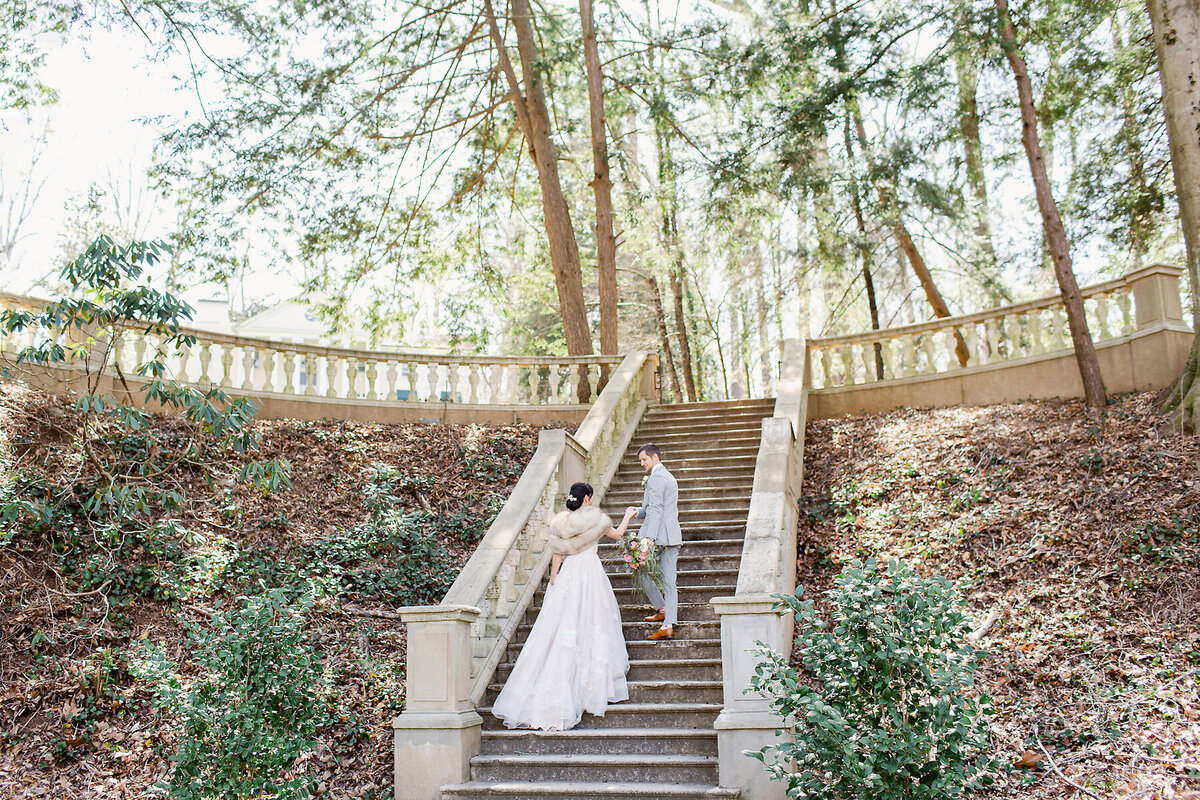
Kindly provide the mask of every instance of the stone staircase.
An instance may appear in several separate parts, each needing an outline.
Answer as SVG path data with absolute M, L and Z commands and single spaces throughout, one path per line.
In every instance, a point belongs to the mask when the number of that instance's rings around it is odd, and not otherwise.
M 507 678 L 542 604 L 544 581 L 498 669 L 480 712 L 484 719 L 480 753 L 470 760 L 471 781 L 442 788 L 442 798 L 582 798 L 586 799 L 641 798 L 684 800 L 739 797 L 739 791 L 717 787 L 717 736 L 712 724 L 722 706 L 720 625 L 708 600 L 734 593 L 763 417 L 772 415 L 774 400 L 756 400 L 657 406 L 646 413 L 601 506 L 616 520 L 627 506 L 640 504 L 642 472 L 636 457 L 638 447 L 651 442 L 663 449 L 663 461 L 679 482 L 680 521 L 684 540 L 678 564 L 679 620 L 673 640 L 650 642 L 644 640 L 658 625 L 641 621 L 650 608 L 634 601 L 629 573 L 609 539 L 600 549 L 621 608 L 630 661 L 628 701 L 610 706 L 604 718 L 585 714 L 578 727 L 565 732 L 508 730 L 490 714 L 490 706 Z

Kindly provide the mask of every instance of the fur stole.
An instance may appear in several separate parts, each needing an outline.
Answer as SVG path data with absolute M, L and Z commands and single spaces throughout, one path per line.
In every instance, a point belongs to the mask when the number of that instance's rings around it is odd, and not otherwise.
M 573 511 L 564 511 L 555 516 L 550 524 L 550 544 L 553 554 L 572 555 L 580 552 L 598 541 L 602 535 L 613 528 L 611 518 L 595 506 L 587 505 Z

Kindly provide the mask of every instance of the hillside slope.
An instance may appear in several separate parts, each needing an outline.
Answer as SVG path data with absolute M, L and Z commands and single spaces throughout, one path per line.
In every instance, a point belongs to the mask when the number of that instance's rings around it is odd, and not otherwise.
M 981 682 L 999 709 L 993 733 L 998 755 L 1008 766 L 994 794 L 1030 798 L 1079 796 L 1078 784 L 1103 797 L 1170 798 L 1200 791 L 1200 504 L 1198 439 L 1170 434 L 1148 394 L 1121 397 L 1105 416 L 1090 412 L 1075 402 L 1046 402 L 896 413 L 811 422 L 807 430 L 798 581 L 812 598 L 826 589 L 844 561 L 873 555 L 905 559 L 925 573 L 972 581 L 969 599 L 979 621 L 997 608 L 1002 616 L 981 644 L 990 652 Z
M 319 655 L 333 710 L 304 766 L 317 776 L 326 798 L 385 798 L 391 796 L 391 720 L 402 708 L 405 675 L 403 626 L 390 613 L 395 607 L 439 596 L 460 569 L 535 450 L 538 430 L 531 427 L 380 425 L 339 422 L 257 421 L 253 425 L 262 447 L 257 453 L 231 458 L 223 473 L 234 474 L 242 461 L 285 457 L 291 464 L 292 488 L 269 495 L 226 477 L 209 484 L 183 468 L 154 478 L 181 493 L 181 508 L 171 516 L 192 542 L 186 553 L 172 556 L 139 548 L 117 554 L 81 533 L 38 534 L 21 524 L 0 533 L 0 798 L 135 798 L 166 773 L 180 736 L 179 721 L 153 707 L 148 684 L 133 678 L 129 668 L 143 642 L 157 644 L 188 673 L 196 646 L 185 635 L 190 625 L 207 637 L 214 613 L 267 588 L 341 584 L 305 614 L 305 633 Z M 66 400 L 0 384 L 0 506 L 15 475 L 28 480 L 90 472 L 77 447 L 81 419 Z M 402 540 L 420 544 L 420 554 L 398 552 L 367 523 L 382 508 Z M 194 426 L 176 417 L 158 416 L 151 423 L 169 444 L 200 436 Z

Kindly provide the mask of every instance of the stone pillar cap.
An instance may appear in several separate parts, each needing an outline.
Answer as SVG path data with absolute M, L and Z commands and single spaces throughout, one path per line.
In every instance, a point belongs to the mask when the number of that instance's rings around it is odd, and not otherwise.
M 403 607 L 397 610 L 404 623 L 450 621 L 473 622 L 482 613 L 479 608 L 467 605 L 439 605 L 437 606 L 421 606 Z

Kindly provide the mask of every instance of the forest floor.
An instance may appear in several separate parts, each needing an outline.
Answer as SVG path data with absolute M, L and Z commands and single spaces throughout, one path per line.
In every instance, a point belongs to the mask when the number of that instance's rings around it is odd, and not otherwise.
M 925 572 L 971 581 L 968 599 L 979 620 L 998 608 L 1000 619 L 981 643 L 990 653 L 979 681 L 999 709 L 992 734 L 1004 766 L 992 795 L 1027 798 L 1090 796 L 1167 800 L 1200 797 L 1200 471 L 1198 440 L 1172 434 L 1147 395 L 1130 395 L 1100 417 L 1069 401 L 884 414 L 815 422 L 808 425 L 798 580 L 817 598 L 850 558 L 901 557 Z M 395 468 L 388 500 L 432 533 L 446 554 L 441 579 L 453 578 L 536 447 L 537 429 L 262 421 L 253 424 L 263 449 L 254 458 L 287 457 L 295 486 L 270 495 L 239 485 L 183 485 L 187 525 L 219 531 L 231 557 L 219 560 L 206 590 L 168 601 L 106 588 L 81 592 L 75 576 L 62 570 L 61 543 L 20 534 L 0 547 L 0 798 L 137 798 L 167 774 L 180 734 L 179 722 L 153 704 L 151 689 L 127 669 L 143 641 L 156 642 L 187 671 L 190 626 L 204 632 L 217 608 L 250 580 L 289 580 L 311 571 L 315 545 L 341 542 L 370 516 L 379 465 Z M 321 727 L 305 767 L 317 778 L 321 797 L 383 799 L 391 796 L 391 720 L 402 707 L 405 675 L 403 626 L 385 615 L 406 601 L 362 580 L 355 590 L 320 604 L 307 614 L 306 634 L 323 659 L 338 713 Z M 14 472 L 51 474 L 68 460 L 77 418 L 64 400 L 0 385 L 0 423 Z M 153 424 L 168 431 L 181 422 L 161 416 Z
M 902 558 L 923 573 L 971 582 L 967 598 L 979 622 L 998 609 L 999 620 L 980 643 L 989 652 L 978 683 L 996 703 L 992 736 L 1003 767 L 990 796 L 1040 798 L 1084 796 L 1160 800 L 1200 798 L 1200 441 L 1172 433 L 1149 394 L 1121 396 L 1104 416 L 1074 402 L 1043 402 L 894 413 L 811 422 L 807 429 L 798 581 L 817 602 L 846 561 L 874 556 Z
M 81 593 L 78 575 L 64 570 L 65 541 L 19 532 L 6 544 L 0 535 L 0 798 L 108 799 L 143 798 L 147 787 L 166 776 L 181 733 L 179 723 L 153 704 L 150 687 L 128 671 L 143 641 L 157 643 L 186 671 L 196 641 L 188 637 L 189 628 L 206 631 L 216 607 L 230 607 L 249 584 L 291 583 L 312 574 L 314 547 L 353 544 L 352 532 L 371 516 L 373 481 L 380 467 L 393 468 L 387 503 L 433 536 L 434 575 L 423 566 L 427 592 L 440 596 L 467 559 L 536 448 L 539 429 L 527 426 L 380 425 L 339 422 L 256 421 L 252 427 L 262 446 L 255 459 L 287 458 L 292 466 L 293 488 L 269 494 L 227 480 L 213 487 L 200 480 L 182 483 L 181 523 L 220 542 L 224 557 L 210 558 L 208 579 L 182 599 L 155 599 L 114 583 Z M 356 591 L 325 599 L 306 614 L 305 634 L 321 656 L 336 712 L 316 733 L 317 746 L 305 766 L 319 783 L 320 797 L 382 799 L 392 797 L 392 719 L 402 709 L 405 677 L 403 624 L 386 615 L 399 606 L 431 599 L 380 579 L 377 586 L 361 579 Z M 0 440 L 13 473 L 44 477 L 64 468 L 72 453 L 80 419 L 67 400 L 0 384 Z M 357 577 L 387 577 L 387 563 L 358 565 Z M 168 434 L 185 425 L 177 417 L 157 416 L 151 425 Z

